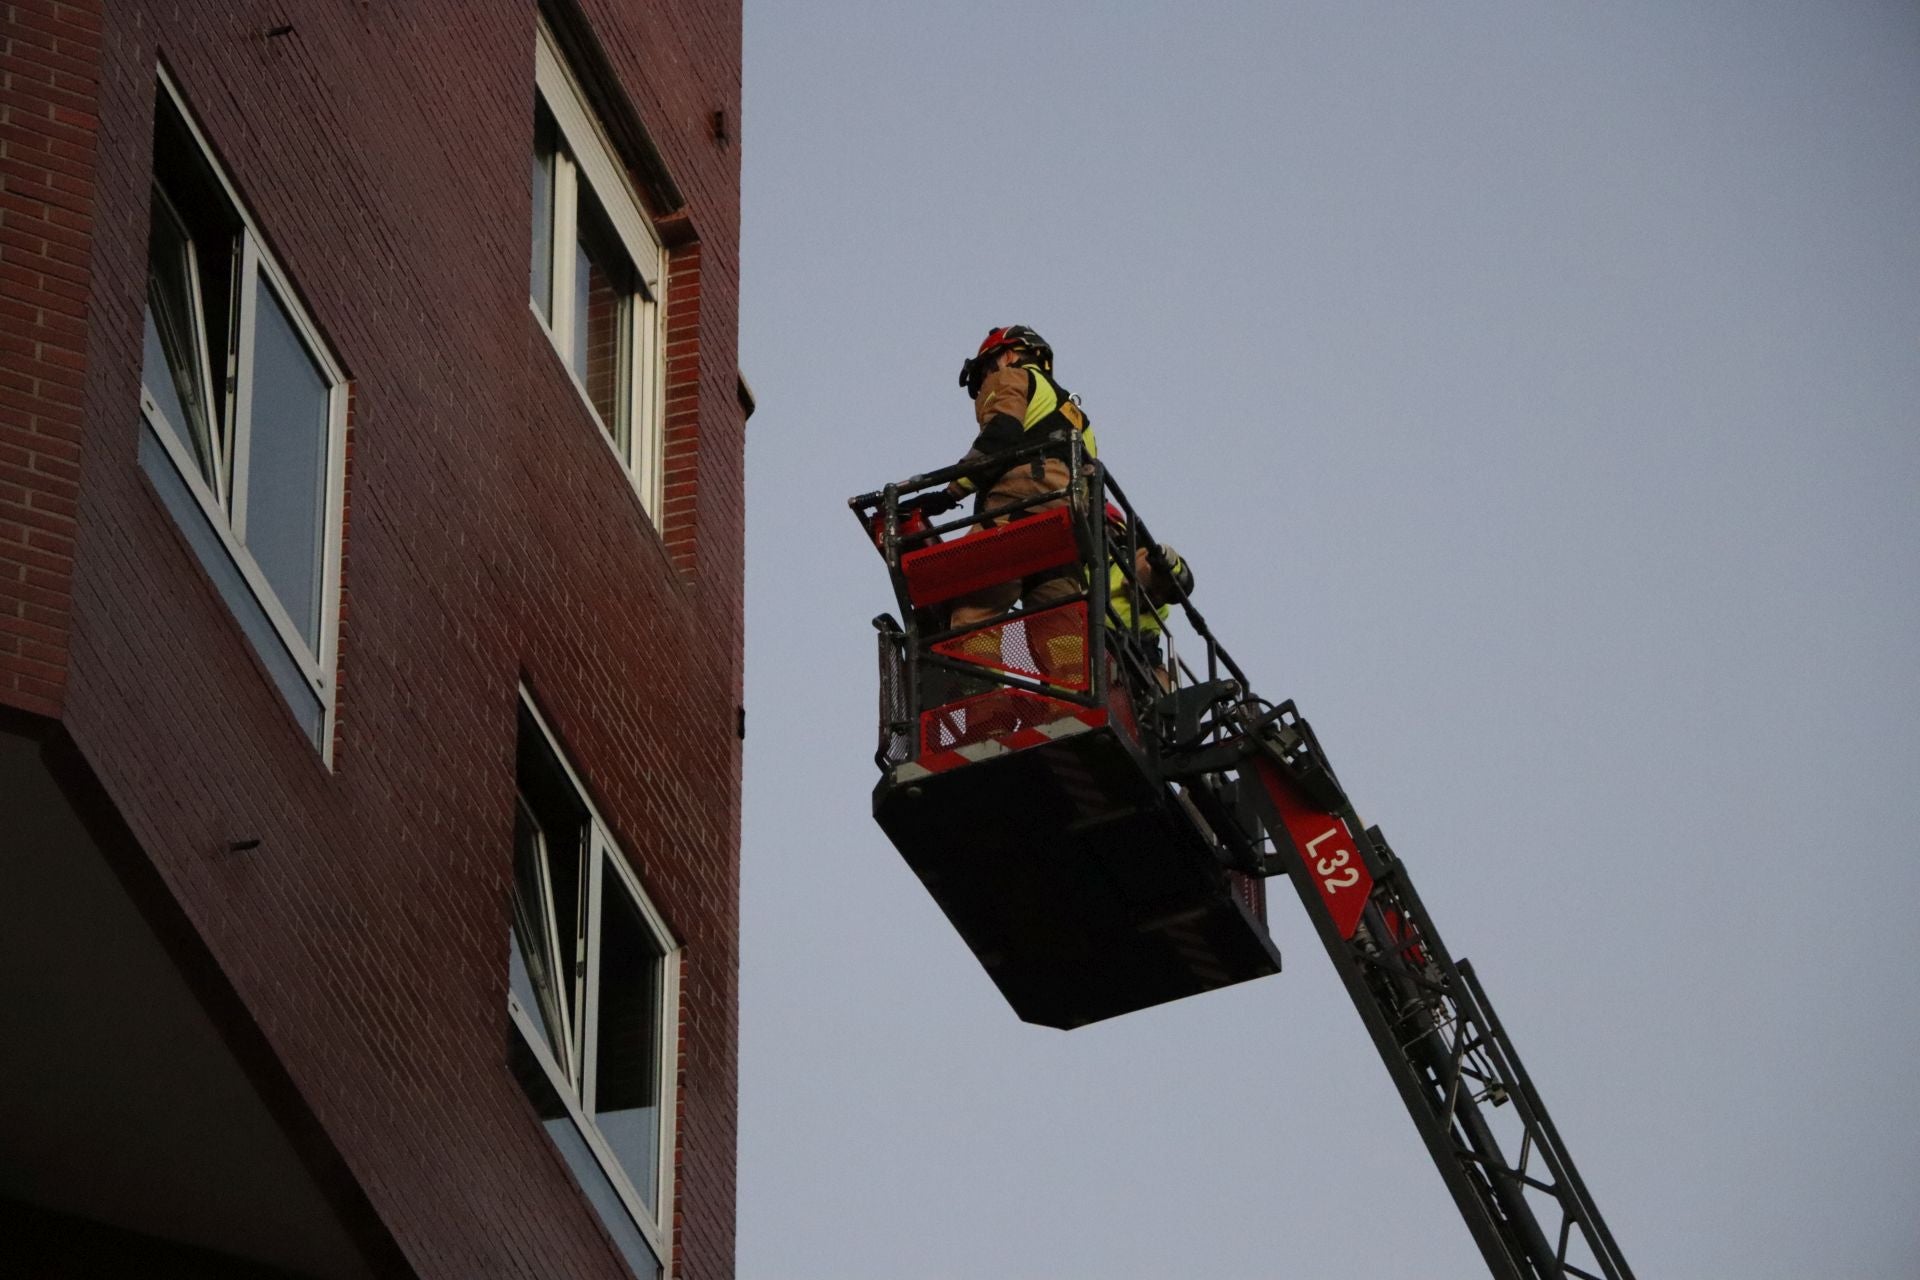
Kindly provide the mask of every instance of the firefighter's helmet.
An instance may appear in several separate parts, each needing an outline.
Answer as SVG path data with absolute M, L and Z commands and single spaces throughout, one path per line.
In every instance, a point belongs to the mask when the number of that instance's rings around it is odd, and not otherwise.
M 967 390 L 971 398 L 976 396 L 994 360 L 1003 350 L 1018 350 L 1031 359 L 1021 361 L 1038 364 L 1043 371 L 1052 373 L 1053 350 L 1040 335 L 1027 325 L 1013 325 L 991 329 L 975 354 L 964 363 L 959 378 L 959 385 Z

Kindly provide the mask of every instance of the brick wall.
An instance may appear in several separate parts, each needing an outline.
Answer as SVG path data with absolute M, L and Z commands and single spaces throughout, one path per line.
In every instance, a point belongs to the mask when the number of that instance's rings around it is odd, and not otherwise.
M 690 572 L 698 563 L 699 436 L 702 405 L 712 393 L 703 389 L 700 374 L 700 245 L 691 242 L 675 250 L 670 257 L 667 283 L 669 314 L 666 344 L 668 375 L 665 408 L 665 481 L 663 505 L 667 543 L 676 564 Z
M 67 676 L 70 585 L 80 454 L 81 395 L 85 370 L 87 269 L 91 247 L 100 18 L 97 5 L 26 0 L 7 5 L 4 33 L 0 35 L 0 702 L 49 716 L 60 712 Z
M 415 1271 L 449 1277 L 621 1274 L 617 1260 L 503 1064 L 516 687 L 526 682 L 685 950 L 675 1213 L 677 1275 L 730 1276 L 734 1217 L 743 510 L 743 416 L 736 390 L 739 146 L 714 137 L 714 112 L 739 120 L 740 12 L 729 3 L 563 0 L 555 16 L 590 31 L 684 207 L 659 210 L 672 252 L 666 535 L 654 527 L 527 304 L 534 3 L 341 4 L 334 0 L 128 0 L 91 27 L 77 8 L 57 31 L 44 93 L 13 61 L 68 5 L 8 4 L 0 268 L 8 271 L 0 385 L 0 699 L 61 718 Z M 155 67 L 164 62 L 352 384 L 349 522 L 334 768 L 308 744 L 135 461 Z M 44 165 L 16 177 L 21 148 L 68 166 Z

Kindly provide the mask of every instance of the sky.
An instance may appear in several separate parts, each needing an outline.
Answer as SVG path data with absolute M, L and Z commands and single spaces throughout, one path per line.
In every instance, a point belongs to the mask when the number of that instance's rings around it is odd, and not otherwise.
M 1484 1266 L 1289 886 L 1270 886 L 1283 974 L 1066 1033 L 1020 1023 L 872 820 L 876 615 L 893 607 L 884 571 L 843 500 L 959 457 L 974 429 L 956 371 L 991 325 L 1035 326 L 1098 428 L 1102 454 L 1152 528 L 1192 562 L 1198 605 L 1264 697 L 1299 703 L 1365 819 L 1384 828 L 1455 956 L 1471 959 L 1628 1262 L 1640 1276 L 1795 1280 L 1920 1274 L 1920 930 L 1920 859 L 1920 8 L 1909 3 L 1413 4 L 746 4 L 742 367 L 759 400 L 748 434 L 748 627 L 738 1266 L 743 1280 L 1076 1277 L 1472 1277 Z

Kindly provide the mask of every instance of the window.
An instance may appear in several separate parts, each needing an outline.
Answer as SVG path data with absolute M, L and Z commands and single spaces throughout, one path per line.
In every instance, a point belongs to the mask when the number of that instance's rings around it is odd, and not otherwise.
M 173 87 L 163 75 L 156 110 L 142 378 L 142 463 L 310 737 L 325 755 L 330 746 L 337 619 L 346 400 L 344 375 L 323 344 Z
M 509 1001 L 511 1063 L 557 1147 L 636 1274 L 654 1280 L 668 1255 L 671 1191 L 673 1040 L 677 1002 L 677 949 L 533 708 L 523 698 L 519 713 Z
M 648 514 L 658 521 L 663 490 L 664 309 L 661 305 L 664 252 L 617 155 L 543 24 L 537 41 L 532 190 L 531 304 L 614 451 L 628 471 Z

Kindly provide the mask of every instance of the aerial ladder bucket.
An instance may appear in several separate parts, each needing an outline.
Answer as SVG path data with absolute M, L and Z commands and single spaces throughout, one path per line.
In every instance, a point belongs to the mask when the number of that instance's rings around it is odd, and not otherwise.
M 967 629 L 948 629 L 942 607 L 986 587 L 1086 563 L 1088 548 L 1105 540 L 1104 520 L 1089 521 L 1087 503 L 1063 492 L 1050 507 L 1013 512 L 1005 524 L 928 526 L 894 489 L 853 501 L 888 559 L 906 624 L 878 619 L 885 722 L 873 811 L 879 823 L 1021 1019 L 1067 1029 L 1280 971 L 1280 954 L 1265 929 L 1262 881 L 1227 866 L 1215 839 L 1179 790 L 1160 778 L 1136 703 L 1158 691 L 1130 680 L 1100 604 L 1086 599 L 1006 614 Z M 924 490 L 947 477 L 938 473 L 909 483 Z

